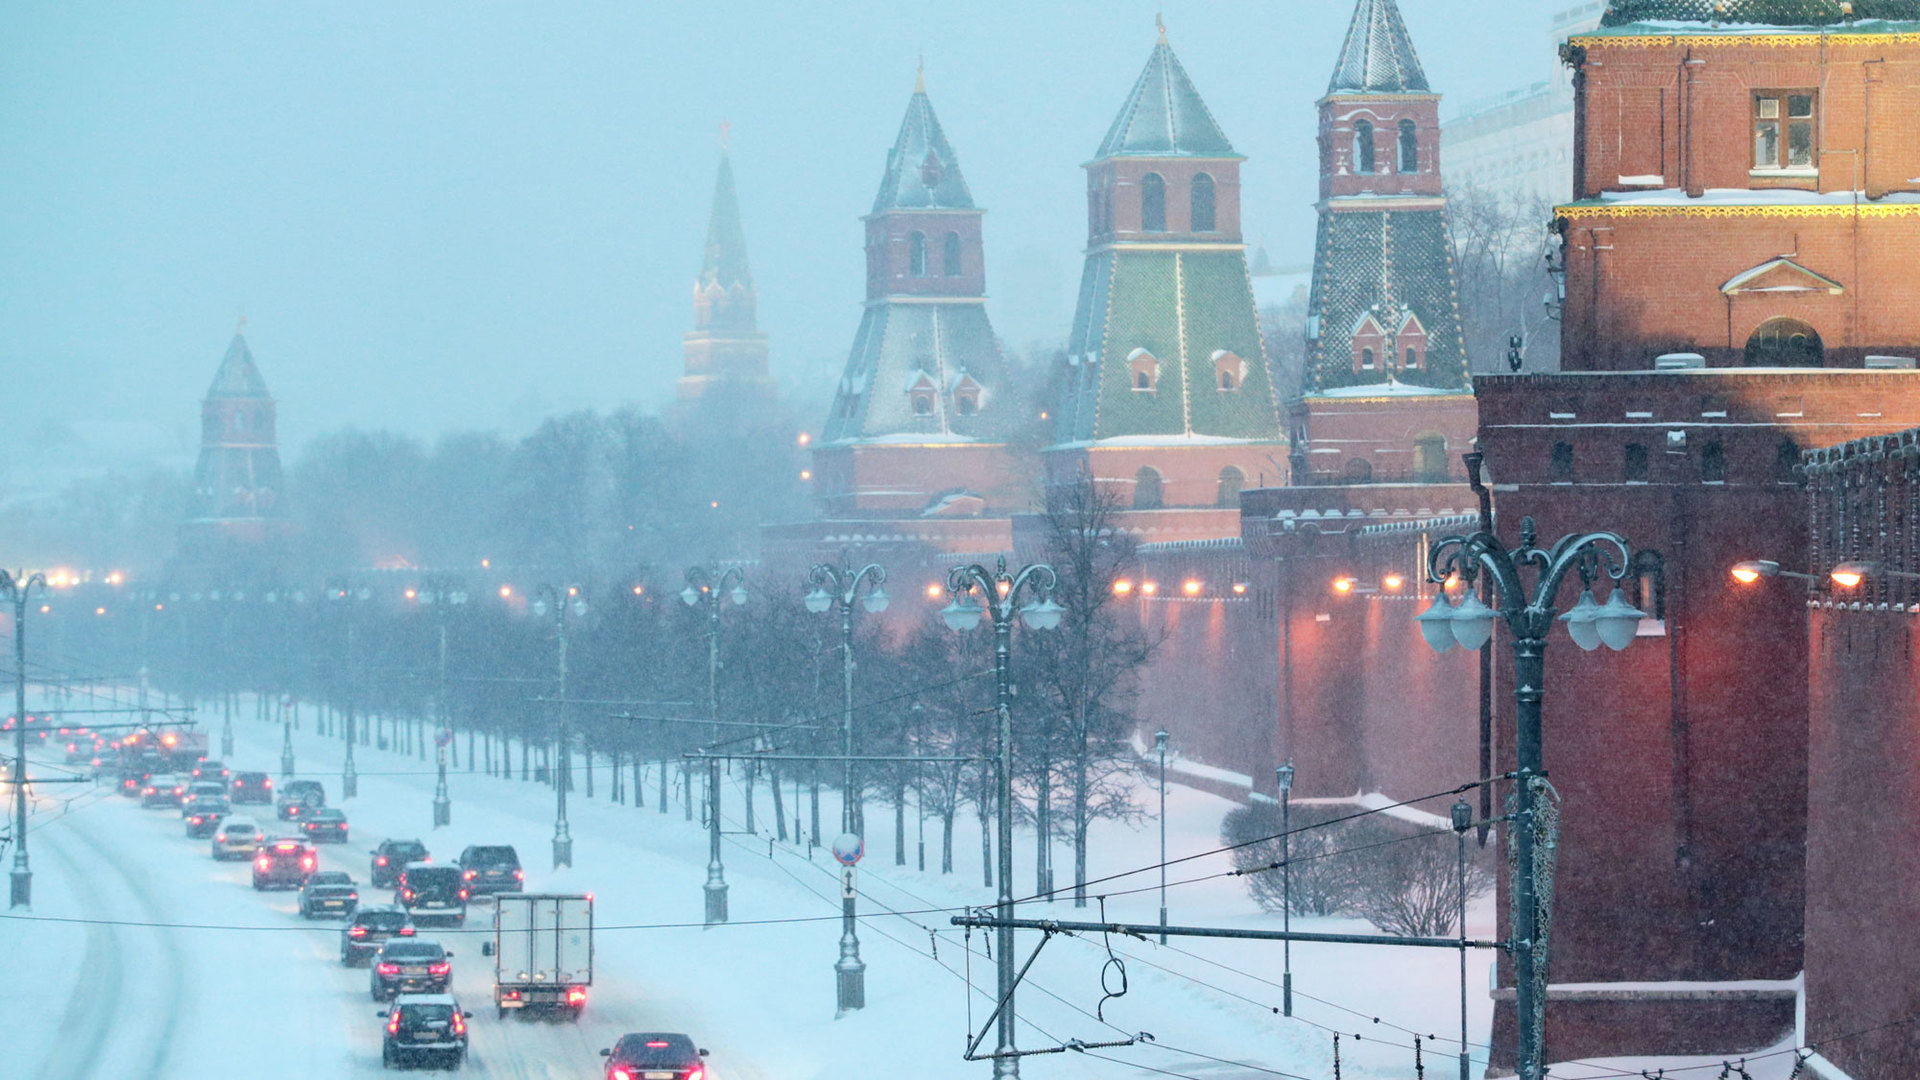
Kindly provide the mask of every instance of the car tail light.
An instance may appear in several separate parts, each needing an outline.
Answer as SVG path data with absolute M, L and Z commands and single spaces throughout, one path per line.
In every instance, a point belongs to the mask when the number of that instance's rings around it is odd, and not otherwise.
M 263 789 L 270 790 L 272 787 L 272 783 L 270 778 L 263 780 L 262 785 Z
M 348 894 L 348 899 L 357 901 L 358 897 L 357 891 L 353 891 Z
M 426 863 L 431 863 L 431 855 L 422 855 L 419 861 Z
M 615 1067 L 609 1073 L 609 1080 L 632 1080 L 632 1073 L 626 1069 L 621 1067 Z
M 356 939 L 363 938 L 368 934 L 367 927 L 361 926 L 353 926 L 348 931 L 348 937 Z
M 695 1067 L 687 1073 L 686 1080 L 703 1080 L 704 1074 L 704 1069 L 700 1067 Z
M 519 881 L 524 881 L 525 875 L 524 870 L 516 869 L 514 872 L 515 879 Z
M 465 1035 L 466 1031 L 466 1026 L 464 1022 L 464 1017 L 461 1012 L 457 1011 L 452 1014 L 452 1033 L 457 1036 Z
M 469 889 L 463 888 L 459 890 L 458 895 L 459 899 L 463 901 L 469 899 Z
M 579 1005 L 584 1004 L 587 996 L 586 991 L 580 988 L 574 988 L 569 990 L 567 997 L 567 1003 L 570 1005 Z
M 271 859 L 263 857 L 256 862 L 257 869 L 261 871 L 267 871 L 271 869 Z
M 375 860 L 375 866 L 384 866 L 388 865 L 388 857 L 384 856 L 378 856 Z
M 399 1026 L 399 1009 L 396 1007 L 390 1011 L 388 1016 L 387 1031 L 388 1035 L 397 1035 Z
M 450 974 L 450 963 L 446 962 L 429 964 L 429 974 L 433 976 L 444 976 Z
M 410 902 L 414 895 L 411 889 L 402 889 L 403 899 Z
M 475 879 L 477 875 L 477 871 L 471 870 L 466 870 L 464 873 L 464 879 L 470 881 Z
M 378 965 L 378 973 L 382 975 L 395 975 L 399 973 L 400 965 L 392 962 L 383 962 Z
M 403 926 L 397 933 L 401 936 L 412 936 L 415 932 L 415 928 L 409 925 L 410 926 Z
M 302 858 L 300 864 L 302 869 L 312 871 L 315 866 L 315 859 L 310 856 Z
M 176 796 L 180 796 L 184 794 L 184 787 L 176 786 L 173 793 Z

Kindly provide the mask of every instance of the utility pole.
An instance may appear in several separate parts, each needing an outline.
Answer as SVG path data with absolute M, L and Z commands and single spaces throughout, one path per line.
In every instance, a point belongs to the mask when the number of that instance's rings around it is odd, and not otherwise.
M 569 586 L 563 592 L 551 586 L 541 586 L 531 607 L 536 615 L 554 614 L 557 643 L 558 700 L 557 704 L 557 748 L 553 776 L 556 793 L 556 817 L 552 848 L 554 869 L 572 866 L 572 841 L 567 815 L 567 798 L 570 776 L 570 733 L 567 721 L 566 705 L 568 676 L 568 648 L 567 615 L 584 616 L 588 608 L 577 586 Z
M 343 580 L 328 583 L 327 592 L 329 599 L 342 605 L 344 628 L 344 649 L 341 667 L 345 684 L 345 753 L 342 776 L 342 799 L 357 797 L 357 774 L 354 757 L 356 730 L 357 681 L 353 667 L 353 649 L 354 635 L 353 604 L 371 599 L 371 590 L 363 586 L 357 590 Z
M 1277 790 L 1282 807 L 1282 837 L 1283 931 L 1290 931 L 1291 896 L 1290 887 L 1290 794 L 1296 770 L 1290 760 L 1276 767 Z M 1290 962 L 1290 939 L 1283 942 L 1283 1015 L 1292 1017 L 1292 978 Z
M 997 1045 L 993 1055 L 995 1080 L 1016 1080 L 1019 1073 L 1016 1043 L 1014 994 L 1018 979 L 1015 964 L 1012 883 L 1013 790 L 1010 659 L 1012 626 L 1017 614 L 1031 629 L 1045 631 L 1059 626 L 1064 609 L 1051 599 L 1057 579 L 1051 566 L 1033 563 L 1015 574 L 1008 571 L 1004 557 L 991 572 L 979 564 L 954 567 L 948 574 L 948 586 L 955 599 L 942 611 L 943 620 L 955 631 L 964 632 L 977 628 L 984 613 L 991 617 L 995 645 L 997 782 L 999 788 L 996 916 L 998 1011 Z M 1037 598 L 1024 606 L 1017 606 L 1023 591 Z M 984 603 L 973 598 L 976 589 Z
M 853 609 L 863 581 L 868 586 L 863 604 L 869 613 L 883 613 L 890 601 L 883 587 L 887 573 L 877 562 L 855 570 L 843 553 L 843 565 L 817 564 L 809 572 L 808 581 L 813 587 L 805 599 L 806 608 L 817 615 L 837 607 L 841 618 L 841 646 L 843 665 L 843 781 L 842 836 L 835 847 L 837 857 L 851 856 L 856 863 L 864 849 L 863 822 L 856 795 L 853 728 L 854 712 Z M 860 959 L 856 915 L 857 894 L 852 884 L 853 863 L 848 863 L 846 884 L 843 888 L 843 923 L 839 958 L 836 963 L 837 1015 L 864 1008 L 864 962 Z
M 447 783 L 447 755 L 453 738 L 449 700 L 448 655 L 449 623 L 455 606 L 464 605 L 468 599 L 464 581 L 457 577 L 435 575 L 411 594 L 420 604 L 434 607 L 437 633 L 437 665 L 438 683 L 435 701 L 435 711 L 439 729 L 435 737 L 437 778 L 433 804 L 434 828 L 450 825 L 450 795 Z
M 22 571 L 11 574 L 0 569 L 0 593 L 5 593 L 13 602 L 13 622 L 16 704 L 15 719 L 16 749 L 13 774 L 14 800 L 14 860 L 11 875 L 10 908 L 30 907 L 32 877 L 27 850 L 26 704 L 24 625 L 30 592 L 36 584 L 44 591 L 46 587 L 45 575 L 37 572 L 29 575 Z
M 739 566 L 710 568 L 695 565 L 685 572 L 686 587 L 680 595 L 689 607 L 705 606 L 707 617 L 706 635 L 708 647 L 708 691 L 707 704 L 709 741 L 717 741 L 719 729 L 717 683 L 720 664 L 718 648 L 722 594 L 728 595 L 736 606 L 743 606 L 747 600 L 743 570 Z M 721 846 L 721 771 L 719 759 L 709 762 L 707 775 L 706 822 L 709 833 L 709 863 L 707 880 L 703 886 L 705 925 L 710 926 L 728 922 L 728 887 L 725 880 Z M 662 757 L 661 811 L 665 812 L 666 800 L 664 787 L 666 762 Z M 683 759 L 682 771 L 687 787 L 691 787 L 691 775 Z M 690 816 L 691 796 L 689 789 L 687 796 Z
M 1162 928 L 1168 924 L 1168 912 L 1166 900 L 1166 868 L 1167 864 L 1166 843 L 1166 759 L 1169 735 L 1163 728 L 1155 733 L 1155 745 L 1159 758 L 1159 825 L 1160 841 L 1159 894 L 1160 898 L 1159 921 Z M 1159 944 L 1166 945 L 1166 938 L 1163 932 L 1159 937 Z

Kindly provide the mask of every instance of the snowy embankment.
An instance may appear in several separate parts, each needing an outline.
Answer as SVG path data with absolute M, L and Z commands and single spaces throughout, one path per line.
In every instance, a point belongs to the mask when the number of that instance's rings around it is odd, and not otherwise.
M 452 769 L 453 826 L 431 829 L 432 765 L 418 758 L 359 747 L 360 796 L 342 803 L 354 825 L 353 842 L 323 849 L 323 865 L 367 877 L 366 849 L 385 836 L 420 836 L 441 861 L 470 843 L 514 843 L 534 890 L 595 893 L 598 971 L 587 1011 L 579 1026 L 494 1020 L 479 939 L 491 909 L 477 906 L 467 932 L 430 931 L 455 950 L 455 990 L 476 1014 L 470 1071 L 502 1076 L 597 1077 L 598 1050 L 626 1030 L 684 1030 L 709 1049 L 717 1080 L 822 1077 L 911 1070 L 917 1079 L 985 1077 L 991 1066 L 962 1060 L 970 1013 L 977 1030 L 992 1007 L 993 971 L 983 940 L 947 925 L 952 909 L 992 903 L 982 879 L 978 822 L 967 812 L 956 824 L 954 875 L 913 870 L 918 824 L 909 807 L 906 868 L 894 865 L 893 810 L 869 801 L 867 851 L 859 879 L 868 1008 L 835 1020 L 833 967 L 840 937 L 838 883 L 826 852 L 768 839 L 774 809 L 764 783 L 758 785 L 757 836 L 745 835 L 740 777 L 730 778 L 723 797 L 731 923 L 701 928 L 708 838 L 677 802 L 661 815 L 649 775 L 644 809 L 609 802 L 605 758 L 597 759 L 593 800 L 579 780 L 569 803 L 575 867 L 549 870 L 554 796 L 547 786 Z M 0 993 L 7 1014 L 40 1018 L 0 1053 L 0 1075 L 188 1077 L 214 1075 L 334 1076 L 378 1072 L 378 1025 L 362 971 L 337 966 L 337 927 L 298 921 L 291 893 L 254 894 L 243 863 L 212 864 L 203 841 L 187 841 L 177 817 L 107 794 L 82 796 L 62 815 L 44 814 L 33 837 L 39 915 L 174 926 L 0 922 L 0 957 L 15 974 Z M 1411 1076 L 1416 1032 L 1433 1070 L 1458 1053 L 1458 957 L 1453 951 L 1294 945 L 1295 1018 L 1280 1017 L 1281 945 L 1204 939 L 1142 940 L 1060 936 L 1048 944 L 1018 992 L 1019 1046 L 1030 1049 L 1151 1032 L 1152 1044 L 1026 1058 L 1021 1067 L 1031 1077 L 1154 1075 L 1330 1077 L 1336 1030 L 1344 1078 Z M 1278 928 L 1279 918 L 1257 909 L 1221 854 L 1172 866 L 1167 900 L 1173 923 Z M 1158 862 L 1157 794 L 1143 777 L 1140 823 L 1095 826 L 1090 876 L 1103 879 Z M 1168 790 L 1168 851 L 1174 857 L 1215 850 L 1228 802 L 1178 785 Z M 1159 872 L 1153 870 L 1096 883 L 1109 920 L 1157 921 Z M 320 778 L 337 798 L 341 745 L 310 730 L 294 736 L 301 776 Z M 234 767 L 273 768 L 279 759 L 279 726 L 237 721 Z M 1470 1042 L 1481 1060 L 1490 1018 L 1487 956 L 1469 956 Z M 1098 901 L 1081 911 L 1064 899 L 1022 904 L 1025 916 L 1097 920 Z M 1024 831 L 1017 842 L 1016 896 L 1033 892 L 1033 837 Z M 1101 974 L 1110 952 L 1125 969 L 1128 993 L 1102 1002 Z M 1298 918 L 1295 929 L 1371 932 L 1363 923 Z M 1475 936 L 1491 936 L 1491 908 L 1484 901 L 1469 924 Z M 928 828 L 928 866 L 938 867 L 938 821 Z M 822 823 L 838 821 L 838 801 L 823 791 Z M 1056 848 L 1056 885 L 1064 882 L 1071 853 Z M 1020 934 L 1022 959 L 1040 936 Z

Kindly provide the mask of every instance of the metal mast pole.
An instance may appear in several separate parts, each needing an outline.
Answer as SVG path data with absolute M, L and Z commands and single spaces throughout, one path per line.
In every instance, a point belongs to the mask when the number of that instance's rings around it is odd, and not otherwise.
M 843 683 L 843 785 L 842 834 L 859 835 L 861 822 L 856 812 L 853 723 L 853 600 L 858 584 L 858 577 L 844 584 L 844 590 L 836 595 L 842 622 Z M 857 931 L 857 892 L 850 887 L 843 890 L 843 925 L 836 965 L 839 1014 L 864 1008 L 864 962 L 860 959 Z
M 354 758 L 355 728 L 356 681 L 352 667 L 353 631 L 351 607 L 346 607 L 344 616 L 346 620 L 345 655 L 344 666 L 347 675 L 346 702 L 346 713 L 344 726 L 345 742 L 345 754 L 342 777 L 342 798 L 357 797 L 357 775 Z M 350 597 L 343 597 L 342 602 L 349 605 L 353 602 Z
M 557 639 L 559 690 L 556 772 L 554 778 L 556 790 L 556 820 L 553 841 L 553 861 L 555 869 L 572 866 L 572 843 L 567 818 L 567 792 L 570 776 L 569 740 L 566 706 L 568 671 L 568 643 L 566 619 L 570 596 L 555 594 Z
M 705 884 L 705 922 L 708 926 L 728 922 L 728 887 L 725 881 L 721 847 L 721 762 L 718 758 L 708 761 L 706 814 L 709 834 L 709 863 L 707 880 Z M 719 662 L 718 651 L 720 588 L 713 586 L 705 590 L 704 598 L 708 609 L 709 683 L 708 709 L 710 725 L 709 739 L 716 739 L 718 730 L 717 680 Z
M 441 731 L 435 734 L 437 773 L 436 789 L 433 804 L 434 827 L 450 825 L 450 797 L 447 784 L 447 745 L 442 740 L 442 732 L 450 742 L 451 732 L 447 699 L 448 692 L 447 671 L 447 628 L 445 615 L 441 613 L 438 627 L 438 670 L 439 684 L 436 699 L 436 712 Z M 442 604 L 448 602 L 443 596 L 438 602 Z
M 36 582 L 44 585 L 44 579 L 37 573 L 30 576 L 10 576 L 0 570 L 0 581 L 12 595 L 14 611 L 14 633 L 16 709 L 15 716 L 16 750 L 13 773 L 15 822 L 13 839 L 15 850 L 11 881 L 10 907 L 18 908 L 31 906 L 31 875 L 27 845 L 26 751 L 26 721 L 24 624 L 29 591 Z
M 1164 931 L 1159 936 L 1159 944 L 1167 944 L 1164 929 L 1168 924 L 1168 912 L 1166 898 L 1166 757 L 1168 734 L 1165 730 L 1159 730 L 1155 736 L 1159 759 L 1159 818 L 1160 848 L 1159 887 L 1160 901 L 1159 922 Z
M 1003 1006 L 997 1024 L 994 1077 L 1014 1079 L 1019 1076 L 1015 1032 L 1015 974 L 1012 879 L 1013 875 L 1013 820 L 1010 649 L 1014 597 L 1010 588 L 1005 600 L 990 594 L 988 598 L 995 638 L 996 718 L 996 753 L 998 773 L 997 870 L 996 913 L 1002 924 L 997 928 L 997 982 Z

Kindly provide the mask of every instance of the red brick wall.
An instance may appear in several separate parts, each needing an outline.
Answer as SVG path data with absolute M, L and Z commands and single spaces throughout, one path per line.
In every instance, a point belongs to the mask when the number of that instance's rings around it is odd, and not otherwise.
M 827 518 L 919 516 L 940 493 L 961 488 L 982 496 L 987 514 L 1002 516 L 1032 504 L 1039 492 L 1039 462 L 1014 456 L 1003 444 L 955 444 L 943 446 L 911 445 L 820 445 L 813 452 L 814 494 Z
M 868 268 L 868 300 L 890 295 L 927 296 L 979 296 L 985 292 L 984 256 L 981 235 L 982 211 L 929 210 L 923 211 L 902 210 L 873 215 L 866 219 L 866 244 Z M 949 232 L 957 233 L 961 239 L 962 275 L 951 277 L 944 274 L 945 241 Z M 917 277 L 910 272 L 911 234 L 918 230 L 926 239 L 926 274 Z
M 1445 395 L 1359 398 L 1315 396 L 1292 402 L 1292 430 L 1305 433 L 1307 472 L 1316 478 L 1342 478 L 1349 461 L 1357 457 L 1368 462 L 1375 480 L 1408 480 L 1415 474 L 1415 440 L 1436 434 L 1445 440 L 1446 481 L 1465 482 L 1460 456 L 1470 449 L 1478 428 L 1477 406 L 1471 393 Z M 1295 479 L 1299 483 L 1309 482 L 1305 476 Z
M 1439 95 L 1344 95 L 1325 98 L 1320 105 L 1319 145 L 1322 198 L 1364 194 L 1441 196 L 1442 190 Z M 1419 169 L 1410 175 L 1397 172 L 1399 120 L 1410 119 L 1415 123 Z M 1364 118 L 1374 126 L 1374 173 L 1356 173 L 1355 122 Z
M 1170 241 L 1240 243 L 1241 239 L 1239 159 L 1230 159 L 1168 158 L 1110 158 L 1088 165 L 1089 245 L 1117 241 Z M 1166 232 L 1142 232 L 1140 181 L 1148 172 L 1160 174 L 1166 185 Z M 1215 181 L 1216 230 L 1198 234 L 1191 231 L 1191 193 L 1194 177 L 1204 172 Z M 1101 200 L 1110 200 L 1111 230 L 1099 228 Z

